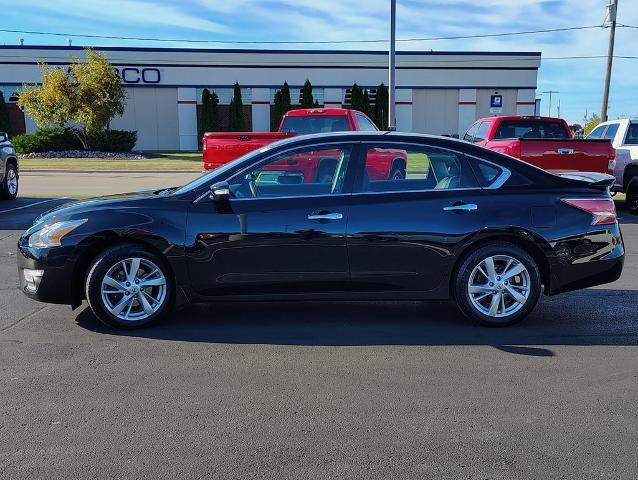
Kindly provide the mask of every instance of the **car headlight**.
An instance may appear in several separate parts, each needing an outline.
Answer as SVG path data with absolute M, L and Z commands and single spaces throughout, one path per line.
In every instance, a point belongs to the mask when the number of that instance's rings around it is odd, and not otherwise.
M 29 238 L 29 247 L 36 248 L 46 248 L 54 246 L 60 246 L 62 237 L 69 233 L 87 221 L 87 219 L 76 220 L 57 222 L 50 225 L 46 225 L 41 229 L 33 233 Z

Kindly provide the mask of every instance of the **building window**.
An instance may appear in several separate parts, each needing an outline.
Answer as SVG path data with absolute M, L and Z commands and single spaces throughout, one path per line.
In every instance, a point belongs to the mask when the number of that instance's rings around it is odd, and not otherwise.
M 202 88 L 197 88 L 197 100 L 198 104 L 201 104 L 202 93 L 204 88 L 208 88 L 211 93 L 215 92 L 218 96 L 220 105 L 229 105 L 233 97 L 234 90 L 233 87 L 200 87 Z M 243 105 L 250 105 L 252 101 L 252 88 L 241 88 L 242 100 Z
M 10 102 L 14 103 L 18 100 L 17 96 L 17 92 L 21 89 L 21 85 L 0 85 L 0 91 L 2 91 L 5 102 L 9 103 Z

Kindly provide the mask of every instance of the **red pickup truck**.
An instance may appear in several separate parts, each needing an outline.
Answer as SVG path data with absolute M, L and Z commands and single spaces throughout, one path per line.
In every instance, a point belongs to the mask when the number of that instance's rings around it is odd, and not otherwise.
M 561 118 L 526 116 L 498 116 L 479 119 L 464 133 L 463 139 L 476 144 L 517 158 L 551 172 L 561 172 L 582 171 L 606 173 L 611 174 L 614 170 L 616 153 L 609 140 L 582 140 L 573 138 L 571 130 L 566 122 Z
M 336 109 L 315 108 L 311 109 L 298 109 L 287 112 L 282 119 L 278 132 L 206 132 L 202 139 L 202 152 L 204 169 L 209 170 L 217 168 L 247 153 L 279 140 L 298 135 L 342 131 L 378 131 L 371 119 L 361 112 L 348 109 Z M 406 175 L 407 155 L 405 151 L 392 149 L 377 149 L 371 151 L 367 160 L 367 169 L 370 180 L 403 179 Z M 305 169 L 303 173 L 304 183 L 319 182 L 330 162 L 334 160 L 333 155 L 324 150 L 311 157 L 314 162 L 304 162 Z M 295 165 L 274 164 L 270 167 L 278 170 L 297 171 Z

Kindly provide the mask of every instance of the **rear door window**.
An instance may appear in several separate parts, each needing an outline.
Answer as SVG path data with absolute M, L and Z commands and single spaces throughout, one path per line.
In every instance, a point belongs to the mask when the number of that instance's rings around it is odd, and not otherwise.
M 474 136 L 473 141 L 475 143 L 484 141 L 486 138 L 490 123 L 488 122 L 481 122 L 478 126 L 478 127 Z
M 357 113 L 356 115 L 357 121 L 359 125 L 359 129 L 362 131 L 376 131 L 378 130 L 376 126 L 366 117 L 363 115 Z
M 613 141 L 617 132 L 619 128 L 619 124 L 617 123 L 612 123 L 614 124 L 610 124 L 604 134 L 603 138 L 606 139 Z
M 463 140 L 468 142 L 472 142 L 475 133 L 479 124 L 475 123 L 468 130 L 463 137 Z
M 602 138 L 604 131 L 607 126 L 608 125 L 599 125 L 587 135 L 586 139 L 598 139 Z

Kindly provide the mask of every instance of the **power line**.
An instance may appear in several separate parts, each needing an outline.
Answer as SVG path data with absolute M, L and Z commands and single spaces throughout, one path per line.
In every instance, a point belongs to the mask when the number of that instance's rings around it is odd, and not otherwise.
M 361 43 L 387 43 L 388 39 L 352 40 L 314 41 L 247 41 L 215 40 L 206 40 L 174 38 L 145 37 L 87 34 L 52 32 L 11 29 L 0 29 L 0 32 L 9 33 L 15 33 L 35 35 L 105 39 L 116 40 L 150 41 L 157 42 L 175 42 L 209 44 L 227 44 L 231 45 L 244 44 L 336 44 Z M 487 34 L 461 35 L 433 37 L 419 37 L 396 39 L 397 42 L 408 42 L 487 38 L 560 32 L 591 29 L 604 28 L 603 25 L 589 25 L 583 26 L 533 30 Z

